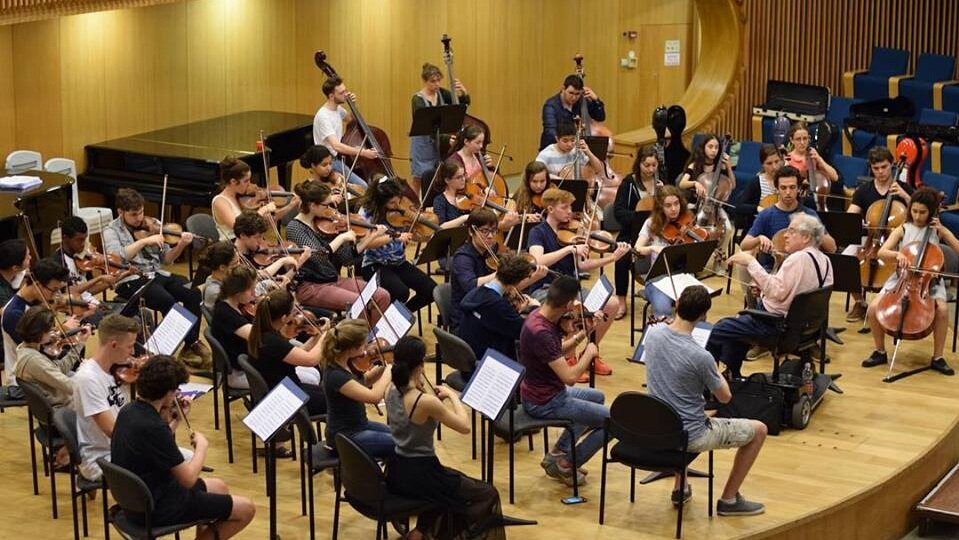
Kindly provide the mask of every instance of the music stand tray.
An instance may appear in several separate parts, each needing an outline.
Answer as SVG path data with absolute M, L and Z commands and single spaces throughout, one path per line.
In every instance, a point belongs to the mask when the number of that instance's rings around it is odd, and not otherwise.
M 155 277 L 151 277 L 138 289 L 133 293 L 121 309 L 119 310 L 119 314 L 128 317 L 133 318 L 138 312 L 140 300 L 144 295 L 146 290 L 151 286 L 155 279 Z
M 606 160 L 609 147 L 609 137 L 601 136 L 585 136 L 583 139 L 592 153 L 602 162 Z
M 589 186 L 589 182 L 579 179 L 564 179 L 556 182 L 556 187 L 572 193 L 575 199 L 571 206 L 573 212 L 582 212 L 585 207 Z
M 707 241 L 674 245 L 664 247 L 645 276 L 646 283 L 662 275 L 684 273 L 697 274 L 704 269 L 708 261 L 719 245 L 719 240 L 709 240 Z M 667 272 L 667 260 L 669 264 L 669 271 Z
M 448 105 L 423 107 L 414 111 L 409 136 L 435 136 L 440 133 L 456 133 L 463 125 L 466 114 L 466 105 Z
M 857 293 L 863 292 L 862 286 L 859 259 L 855 256 L 838 253 L 825 253 L 833 268 L 834 279 L 833 288 L 834 292 Z
M 467 230 L 466 226 L 437 230 L 433 235 L 417 256 L 415 265 L 417 266 L 438 260 L 443 257 L 451 256 L 467 239 Z

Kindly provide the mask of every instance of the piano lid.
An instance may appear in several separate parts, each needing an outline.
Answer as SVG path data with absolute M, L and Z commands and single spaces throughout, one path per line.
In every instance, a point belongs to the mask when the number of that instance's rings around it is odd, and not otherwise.
M 313 117 L 309 115 L 268 111 L 247 111 L 133 135 L 88 145 L 88 147 L 98 147 L 132 153 L 175 158 L 186 158 L 218 163 L 228 154 L 240 157 L 256 154 L 256 142 L 261 130 L 267 139 L 278 134 L 312 126 Z
M 828 109 L 830 101 L 830 92 L 827 87 L 774 80 L 768 80 L 766 90 L 766 101 L 755 108 L 788 113 L 816 116 L 825 115 Z

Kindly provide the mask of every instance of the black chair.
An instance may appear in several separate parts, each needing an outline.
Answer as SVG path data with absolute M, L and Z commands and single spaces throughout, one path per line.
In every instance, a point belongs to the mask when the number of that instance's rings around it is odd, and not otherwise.
M 75 411 L 69 407 L 62 407 L 55 410 L 53 421 L 55 427 L 63 439 L 70 455 L 70 465 L 69 469 L 71 485 L 71 503 L 73 518 L 74 539 L 79 540 L 79 525 L 77 503 L 79 497 L 82 508 L 83 537 L 88 537 L 87 500 L 87 495 L 102 490 L 104 531 L 105 539 L 110 540 L 107 501 L 105 484 L 101 481 L 90 481 L 78 473 L 78 467 L 81 461 L 77 432 L 76 415 Z
M 214 429 L 218 431 L 220 429 L 219 414 L 219 394 L 221 382 L 221 377 L 225 377 L 226 373 L 222 372 L 218 367 L 218 362 L 213 361 L 211 375 L 213 386 L 212 391 L 214 402 L 213 406 L 214 418 Z M 203 320 L 206 322 L 207 328 L 210 328 L 212 324 L 212 312 L 201 304 L 201 312 Z
M 26 400 L 22 398 L 20 390 L 16 386 L 2 385 L 2 376 L 5 364 L 0 357 L 0 413 L 4 412 L 5 408 L 12 407 L 19 407 L 27 405 Z
M 128 470 L 101 458 L 96 461 L 103 472 L 103 478 L 110 492 L 118 504 L 110 508 L 109 520 L 124 538 L 139 540 L 152 540 L 163 536 L 176 535 L 179 539 L 179 532 L 197 526 L 206 526 L 211 528 L 216 539 L 220 538 L 215 520 L 205 520 L 154 527 L 152 523 L 152 515 L 154 508 L 154 500 L 150 491 L 142 479 Z M 128 513 L 142 514 L 144 523 L 140 525 L 130 520 Z
M 232 426 L 230 404 L 234 401 L 248 399 L 250 390 L 231 388 L 229 382 L 230 363 L 226 351 L 212 333 L 209 327 L 204 330 L 204 336 L 211 349 L 213 361 L 214 370 L 222 374 L 219 382 L 224 412 L 224 420 L 228 450 L 228 460 L 230 464 L 234 461 L 233 449 Z M 217 403 L 215 399 L 214 405 L 216 412 Z M 254 459 L 254 473 L 256 464 Z
M 451 332 L 455 330 L 450 327 L 450 315 L 453 309 L 452 300 L 451 296 L 452 292 L 450 283 L 443 283 L 436 286 L 433 290 L 433 297 L 438 309 L 439 314 L 437 322 L 435 326 Z M 438 345 L 434 356 L 435 374 L 435 380 L 436 384 L 440 384 L 442 377 L 442 371 L 441 354 Z M 442 441 L 442 425 L 437 427 L 437 439 Z M 475 459 L 475 440 L 473 458 Z
M 261 374 L 258 369 L 251 364 L 247 355 L 241 354 L 237 360 L 239 365 L 245 374 L 250 387 L 250 397 L 248 405 L 251 410 L 269 393 L 270 388 Z M 256 435 L 251 431 L 251 448 L 253 463 L 253 473 L 257 472 L 257 452 Z M 292 434 L 292 432 L 284 429 L 279 431 L 275 440 L 278 442 L 289 440 L 288 434 Z M 310 419 L 319 422 L 325 420 L 325 415 Z M 296 460 L 296 453 L 294 449 L 291 453 L 291 459 Z M 290 448 L 296 448 L 292 444 Z
M 56 468 L 55 463 L 57 450 L 65 444 L 53 424 L 54 409 L 45 393 L 35 384 L 20 380 L 18 384 L 24 394 L 28 408 L 28 422 L 34 494 L 39 495 L 35 447 L 35 441 L 39 441 L 41 446 L 41 454 L 44 472 L 50 479 L 52 514 L 54 519 L 58 519 L 58 512 L 56 496 Z M 34 428 L 34 418 L 37 422 L 38 427 Z
M 449 332 L 438 327 L 434 327 L 433 331 L 437 341 L 436 384 L 443 382 L 451 388 L 459 392 L 465 388 L 467 381 L 465 374 L 471 373 L 475 367 L 477 360 L 472 349 L 465 341 Z M 476 460 L 476 412 L 472 410 L 472 428 L 471 432 L 472 442 L 472 459 Z M 441 380 L 441 364 L 445 364 L 454 370 L 446 376 L 445 380 Z M 439 428 L 436 434 L 440 439 Z M 443 313 L 442 307 L 439 312 Z
M 294 417 L 294 424 L 299 432 L 302 446 L 300 465 L 301 495 L 301 514 L 306 516 L 308 511 L 310 530 L 310 539 L 315 540 L 314 476 L 324 471 L 332 469 L 334 473 L 334 497 L 339 498 L 340 490 L 338 469 L 339 465 L 339 460 L 330 449 L 326 447 L 320 439 L 305 409 L 301 408 Z M 337 539 L 339 507 L 335 505 L 332 539 Z
M 209 239 L 212 243 L 219 239 L 220 234 L 212 215 L 204 213 L 196 213 L 191 215 L 186 219 L 185 226 L 186 230 L 199 237 Z M 193 277 L 193 252 L 194 244 L 200 245 L 201 240 L 195 240 L 188 248 L 188 274 L 191 281 Z
M 387 488 L 385 476 L 379 465 L 348 436 L 338 433 L 335 442 L 340 462 L 340 479 L 343 490 L 343 499 L 358 512 L 368 518 L 377 521 L 377 539 L 387 538 L 386 523 L 407 520 L 410 516 L 417 515 L 433 510 L 435 506 L 430 502 L 403 497 L 390 493 Z M 341 498 L 337 496 L 334 513 L 338 515 Z M 337 532 L 334 528 L 334 539 Z
M 599 523 L 604 524 L 607 467 L 608 463 L 620 463 L 630 468 L 630 503 L 635 501 L 636 469 L 659 472 L 670 472 L 680 476 L 683 487 L 687 480 L 686 468 L 699 454 L 687 452 L 688 435 L 678 414 L 670 405 L 656 397 L 637 392 L 624 392 L 615 399 L 610 408 L 610 416 L 606 423 L 606 436 L 604 440 L 600 495 Z M 713 512 L 713 452 L 709 450 L 708 491 L 708 513 L 711 518 Z M 684 499 L 680 497 L 677 516 L 676 538 L 681 538 Z M 610 449 L 609 444 L 612 439 L 619 441 Z

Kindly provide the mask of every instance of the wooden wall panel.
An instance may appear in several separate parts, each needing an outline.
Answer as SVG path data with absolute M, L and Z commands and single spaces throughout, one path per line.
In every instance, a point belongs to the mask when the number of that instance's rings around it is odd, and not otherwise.
M 12 26 L 0 26 L 0 73 L 7 74 L 0 78 L 0 149 L 13 148 L 16 138 L 16 123 L 15 100 L 13 69 L 14 69 L 13 58 Z
M 744 2 L 748 26 L 748 62 L 738 91 L 728 112 L 719 124 L 719 130 L 732 133 L 736 138 L 749 138 L 751 107 L 764 101 L 766 80 L 775 79 L 828 86 L 836 96 L 841 94 L 841 78 L 844 71 L 867 68 L 872 46 L 904 48 L 912 53 L 911 69 L 920 53 L 927 52 L 959 56 L 959 3 L 934 0 L 786 0 L 775 2 L 752 1 Z M 803 30 L 807 27 L 814 29 L 811 34 Z M 792 24 L 806 20 L 806 25 Z
M 0 25 L 19 23 L 50 19 L 62 16 L 91 12 L 141 7 L 183 0 L 0 0 Z
M 45 158 L 57 155 L 63 150 L 61 107 L 61 85 L 59 20 L 54 19 L 16 25 L 12 27 L 13 55 L 13 74 L 16 123 L 16 135 L 15 148 L 5 148 L 0 154 L 4 155 L 14 149 L 29 149 L 40 151 Z

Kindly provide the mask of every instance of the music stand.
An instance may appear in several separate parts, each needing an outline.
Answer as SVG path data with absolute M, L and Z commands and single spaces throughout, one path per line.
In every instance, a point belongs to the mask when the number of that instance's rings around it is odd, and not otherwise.
M 515 250 L 519 247 L 521 237 L 522 237 L 522 244 L 524 247 L 528 247 L 528 238 L 531 231 L 538 223 L 526 223 L 521 236 L 520 232 L 521 225 L 519 224 L 513 226 L 506 234 L 507 238 L 505 243 L 508 248 Z
M 644 279 L 646 284 L 660 276 L 680 273 L 697 274 L 704 269 L 709 259 L 716 250 L 719 244 L 719 240 L 708 240 L 708 241 L 689 243 L 667 246 L 662 249 L 651 266 Z
M 601 136 L 586 136 L 582 138 L 586 143 L 590 151 L 602 162 L 606 160 L 609 146 L 609 137 Z
M 467 226 L 445 229 L 441 229 L 435 232 L 430 239 L 417 256 L 415 264 L 417 266 L 438 260 L 443 257 L 449 258 L 467 239 Z M 446 276 L 448 281 L 449 271 L 444 271 Z
M 447 105 L 423 107 L 414 111 L 409 136 L 432 136 L 437 152 L 437 156 L 440 156 L 440 133 L 457 133 L 463 125 L 466 114 L 466 105 L 461 104 L 457 105 Z
M 129 318 L 133 318 L 138 313 L 140 301 L 146 291 L 152 284 L 156 277 L 151 277 L 138 289 L 132 294 L 124 305 L 119 311 L 119 314 Z
M 589 182 L 581 179 L 567 179 L 556 182 L 556 187 L 572 193 L 575 199 L 572 203 L 571 208 L 573 212 L 582 212 L 585 207 L 589 186 Z
M 835 240 L 837 244 L 837 249 L 843 248 L 849 245 L 859 245 L 862 241 L 863 232 L 862 221 L 862 217 L 860 214 L 845 212 L 817 212 L 820 220 L 823 224 L 826 230 Z

